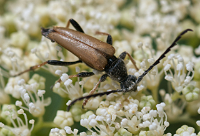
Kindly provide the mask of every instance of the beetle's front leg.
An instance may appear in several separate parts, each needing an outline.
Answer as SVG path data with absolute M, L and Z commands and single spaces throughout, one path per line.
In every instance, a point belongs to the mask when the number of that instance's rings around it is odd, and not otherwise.
M 125 59 L 125 58 L 127 54 L 130 59 L 132 63 L 138 72 L 138 70 L 139 70 L 134 59 L 132 57 L 128 52 L 125 51 L 121 53 L 119 57 L 121 59 Z
M 69 78 L 78 77 L 84 77 L 82 78 L 86 77 L 89 77 L 94 75 L 94 73 L 92 72 L 82 72 L 80 73 L 79 73 L 75 75 L 69 75 Z M 61 80 L 60 78 L 59 80 L 55 81 L 58 83 L 59 82 L 60 84 Z M 54 86 L 53 84 L 52 88 Z
M 97 83 L 89 93 L 89 95 L 92 95 L 95 91 L 101 82 L 104 82 L 108 76 L 109 75 L 105 74 L 104 75 L 103 74 Z M 84 107 L 88 101 L 90 99 L 85 99 L 83 103 L 82 108 L 84 108 Z

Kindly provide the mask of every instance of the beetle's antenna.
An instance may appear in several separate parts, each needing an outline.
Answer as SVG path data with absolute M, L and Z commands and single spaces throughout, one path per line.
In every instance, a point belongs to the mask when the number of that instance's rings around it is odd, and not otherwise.
M 191 29 L 187 29 L 185 30 L 179 34 L 175 40 L 173 42 L 165 51 L 151 66 L 146 70 L 145 70 L 143 74 L 138 77 L 135 83 L 136 84 L 138 84 L 149 71 L 155 66 L 159 63 L 160 63 L 160 59 L 161 60 L 165 57 L 167 56 L 165 56 L 171 49 L 171 48 L 175 46 L 177 41 L 179 41 L 182 35 L 183 35 L 187 32 L 190 31 L 194 31 Z
M 71 106 L 78 101 L 85 99 L 90 99 L 88 98 L 94 97 L 106 95 L 108 95 L 112 93 L 121 92 L 127 92 L 131 90 L 132 89 L 119 89 L 115 90 L 112 90 L 110 91 L 97 93 L 85 96 L 78 98 L 74 100 L 68 105 L 67 110 L 68 111 L 69 111 Z

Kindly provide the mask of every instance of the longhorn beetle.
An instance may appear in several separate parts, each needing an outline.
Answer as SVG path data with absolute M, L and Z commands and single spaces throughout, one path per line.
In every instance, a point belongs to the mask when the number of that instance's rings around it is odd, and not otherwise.
M 77 101 L 81 100 L 86 99 L 83 104 L 84 106 L 88 99 L 92 97 L 100 96 L 118 92 L 129 92 L 137 90 L 137 85 L 150 70 L 160 62 L 171 49 L 171 48 L 175 46 L 177 41 L 188 31 L 192 31 L 191 29 L 187 29 L 182 32 L 178 36 L 160 57 L 146 70 L 137 78 L 136 76 L 127 74 L 127 70 L 125 65 L 124 60 L 127 54 L 128 56 L 135 67 L 138 70 L 134 60 L 128 52 L 122 52 L 118 58 L 114 56 L 115 50 L 112 44 L 112 38 L 110 34 L 105 33 L 101 32 L 97 32 L 97 34 L 107 35 L 107 41 L 106 43 L 99 40 L 84 33 L 83 29 L 80 26 L 75 20 L 71 19 L 68 22 L 66 27 L 54 27 L 49 29 L 41 28 L 42 35 L 49 39 L 53 42 L 56 42 L 63 47 L 71 52 L 79 58 L 79 60 L 72 62 L 66 62 L 55 60 L 49 60 L 38 65 L 32 67 L 14 76 L 18 76 L 26 72 L 33 70 L 42 66 L 46 64 L 62 66 L 72 65 L 77 63 L 81 63 L 83 62 L 90 67 L 96 70 L 101 71 L 106 71 L 100 78 L 98 82 L 90 92 L 89 95 L 78 98 L 72 101 L 68 106 L 67 110 L 69 111 L 70 107 Z M 93 94 L 96 89 L 100 83 L 105 81 L 108 76 L 109 77 L 114 80 L 120 83 L 121 89 L 113 90 L 106 92 L 97 93 Z M 93 72 L 82 72 L 75 75 L 68 76 L 69 78 L 74 77 L 87 77 L 95 75 Z M 70 22 L 77 31 L 68 28 L 70 24 Z M 60 78 L 58 81 L 61 82 Z

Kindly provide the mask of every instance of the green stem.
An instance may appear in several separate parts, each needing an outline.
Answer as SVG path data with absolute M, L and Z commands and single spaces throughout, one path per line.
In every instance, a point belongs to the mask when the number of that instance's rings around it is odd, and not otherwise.
M 52 127 L 50 128 L 55 127 L 56 127 L 56 124 L 52 122 L 43 122 L 43 117 L 39 117 L 37 124 L 35 125 L 33 131 L 32 129 L 32 133 L 34 133 L 40 130 L 41 128 L 46 127 Z
M 152 90 L 152 94 L 153 98 L 157 105 L 159 101 L 158 100 L 158 88 L 156 88 Z
M 170 123 L 181 123 L 182 122 L 187 123 L 191 125 L 193 125 L 191 126 L 195 128 L 195 131 L 199 132 L 200 131 L 200 127 L 197 126 L 196 121 L 195 119 L 191 118 L 189 114 L 187 113 L 185 113 L 185 114 L 178 118 L 175 119 L 177 120 L 170 120 Z
M 181 95 L 177 92 L 175 91 L 172 95 L 171 97 L 173 102 L 174 101 L 178 99 L 178 98 L 183 99 L 184 99 L 183 95 Z

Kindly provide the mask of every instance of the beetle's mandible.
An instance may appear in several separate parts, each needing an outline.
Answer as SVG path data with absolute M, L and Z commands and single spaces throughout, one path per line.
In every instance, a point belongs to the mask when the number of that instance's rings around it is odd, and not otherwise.
M 101 32 L 96 33 L 99 34 L 107 35 L 107 41 L 106 43 L 99 40 L 84 33 L 83 29 L 80 26 L 75 20 L 71 19 L 68 22 L 66 27 L 54 27 L 50 29 L 46 29 L 42 28 L 42 35 L 49 39 L 53 42 L 56 42 L 63 47 L 71 52 L 79 58 L 79 60 L 72 62 L 66 62 L 55 60 L 49 60 L 38 65 L 29 68 L 29 69 L 22 72 L 14 76 L 20 75 L 28 71 L 33 70 L 42 66 L 46 64 L 62 66 L 72 65 L 74 64 L 83 62 L 90 67 L 96 70 L 106 72 L 100 78 L 98 82 L 90 92 L 89 95 L 75 99 L 68 106 L 68 111 L 73 104 L 77 101 L 81 100 L 86 99 L 83 104 L 84 106 L 89 98 L 99 96 L 106 95 L 117 92 L 128 92 L 137 90 L 137 85 L 150 70 L 160 62 L 170 50 L 171 48 L 175 46 L 177 41 L 181 38 L 182 35 L 189 31 L 193 31 L 191 29 L 187 29 L 182 32 L 178 36 L 166 50 L 148 69 L 144 71 L 144 73 L 137 78 L 136 76 L 132 75 L 128 75 L 127 72 L 126 66 L 123 60 L 124 60 L 127 54 L 128 56 L 135 67 L 138 70 L 134 60 L 128 52 L 122 52 L 118 58 L 114 56 L 115 50 L 112 44 L 112 38 L 110 34 L 105 33 Z M 108 91 L 109 92 L 94 93 L 100 83 L 106 80 L 107 76 L 114 80 L 120 83 L 121 89 Z M 82 72 L 78 74 L 70 76 L 68 77 L 87 77 L 95 75 L 93 72 Z M 76 31 L 68 28 L 70 23 L 73 25 Z

